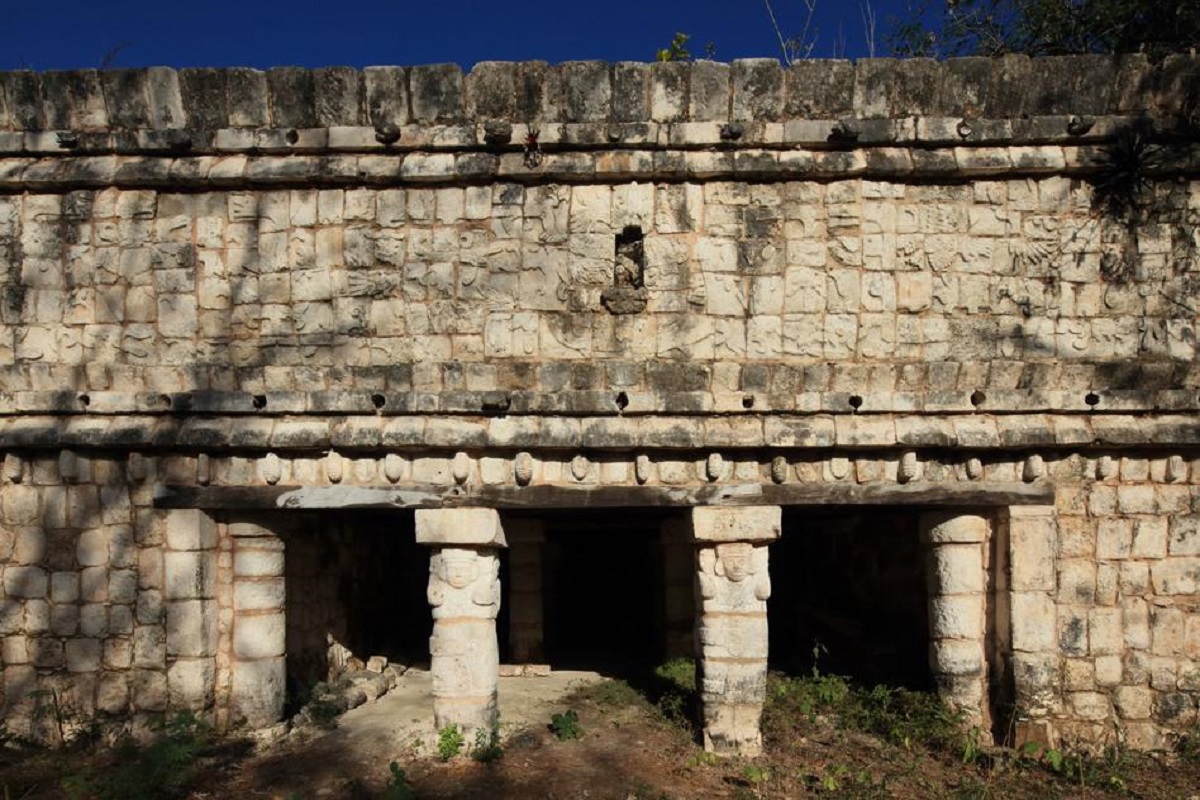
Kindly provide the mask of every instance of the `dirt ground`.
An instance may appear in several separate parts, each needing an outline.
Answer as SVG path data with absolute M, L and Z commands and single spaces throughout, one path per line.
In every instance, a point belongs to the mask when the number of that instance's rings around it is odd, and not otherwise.
M 289 736 L 254 748 L 244 741 L 210 745 L 195 762 L 196 771 L 178 792 L 152 787 L 120 790 L 94 782 L 91 789 L 68 791 L 63 776 L 100 773 L 115 766 L 113 754 L 98 750 L 63 753 L 3 751 L 0 755 L 0 800 L 156 800 L 167 797 L 194 800 L 408 800 L 412 798 L 460 799 L 645 800 L 800 798 L 945 798 L 949 800 L 984 800 L 988 798 L 1144 798 L 1156 800 L 1200 800 L 1200 757 L 1148 757 L 1119 752 L 1058 773 L 1041 761 L 1016 757 L 1011 752 L 982 750 L 965 765 L 960 753 L 932 752 L 918 744 L 892 743 L 812 715 L 802 719 L 772 717 L 766 725 L 766 753 L 756 760 L 716 759 L 702 751 L 675 708 L 665 713 L 623 682 L 605 680 L 595 673 L 555 672 L 549 676 L 500 679 L 501 751 L 486 763 L 469 755 L 475 744 L 467 741 L 460 756 L 444 762 L 437 757 L 429 674 L 413 670 L 385 697 L 341 715 L 333 729 Z M 577 713 L 579 738 L 560 740 L 550 729 L 551 716 L 571 709 Z M 396 781 L 388 767 L 393 762 L 404 771 L 404 782 Z

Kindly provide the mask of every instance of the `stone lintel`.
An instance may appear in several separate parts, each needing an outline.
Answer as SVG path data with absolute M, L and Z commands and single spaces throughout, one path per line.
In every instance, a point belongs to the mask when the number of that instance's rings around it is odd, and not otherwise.
M 690 486 L 649 486 L 605 485 L 457 486 L 409 483 L 390 486 L 207 486 L 159 485 L 154 495 L 156 508 L 195 508 L 219 510 L 330 509 L 348 508 L 415 509 L 469 508 L 522 509 L 719 506 L 724 507 L 752 507 L 764 505 L 898 505 L 931 508 L 1011 508 L 1029 504 L 1043 506 L 1054 500 L 1055 485 L 1051 482 L 976 481 L 957 484 L 910 483 L 906 484 L 709 484 Z
M 506 547 L 506 541 L 497 510 L 489 508 L 460 508 L 456 509 L 418 509 L 415 514 L 416 543 L 425 545 L 442 546 Z
M 770 541 L 780 538 L 782 509 L 778 506 L 752 506 L 737 508 L 699 506 L 692 509 L 693 535 L 697 542 Z

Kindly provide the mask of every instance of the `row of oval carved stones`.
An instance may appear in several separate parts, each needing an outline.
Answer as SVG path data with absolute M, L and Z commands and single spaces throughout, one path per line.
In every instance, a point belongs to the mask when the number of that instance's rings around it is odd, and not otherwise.
M 907 483 L 921 477 L 922 465 L 914 451 L 901 454 L 897 468 L 897 482 Z M 12 451 L 4 455 L 2 467 L 3 479 L 11 483 L 21 483 L 27 471 L 26 460 Z M 534 456 L 522 450 L 512 461 L 513 476 L 518 486 L 526 486 L 533 480 Z M 383 475 L 392 484 L 404 479 L 408 470 L 408 462 L 398 454 L 390 453 L 383 460 Z M 282 477 L 283 462 L 277 454 L 269 453 L 260 461 L 259 472 L 265 482 L 274 486 Z M 66 480 L 72 481 L 80 474 L 79 455 L 73 451 L 63 449 L 58 456 L 59 473 Z M 1035 454 L 1025 457 L 1020 475 L 1025 482 L 1033 482 L 1046 475 L 1046 466 L 1042 456 Z M 451 474 L 457 484 L 465 484 L 470 477 L 473 460 L 466 452 L 458 452 L 451 461 Z M 720 453 L 710 453 L 705 460 L 703 477 L 712 482 L 722 479 L 727 471 L 727 462 Z M 333 483 L 339 483 L 345 478 L 347 458 L 333 451 L 325 459 L 326 477 Z M 1170 483 L 1187 478 L 1188 465 L 1181 455 L 1172 455 L 1166 459 L 1164 476 Z M 1095 477 L 1103 481 L 1117 474 L 1119 467 L 1118 459 L 1104 454 L 1095 460 Z M 634 459 L 634 473 L 638 484 L 645 484 L 652 479 L 653 461 L 643 453 Z M 789 476 L 789 464 L 785 456 L 775 456 L 770 463 L 769 475 L 777 485 L 786 482 Z M 577 455 L 570 461 L 570 474 L 577 481 L 585 481 L 592 464 L 585 455 Z M 211 456 L 201 453 L 197 458 L 197 482 L 204 486 L 210 483 L 212 473 Z M 850 475 L 852 461 L 847 457 L 829 458 L 830 474 L 838 480 Z M 982 460 L 973 456 L 964 462 L 966 476 L 973 481 L 983 478 L 984 470 Z M 132 453 L 129 463 L 129 478 L 136 481 L 145 478 L 144 458 Z
M 921 464 L 915 452 L 909 450 L 900 456 L 897 471 L 897 482 L 906 483 L 919 479 L 922 473 Z M 517 485 L 526 486 L 533 480 L 534 457 L 528 452 L 517 453 L 512 463 L 513 476 Z M 473 460 L 466 452 L 458 452 L 451 461 L 451 474 L 457 485 L 465 484 L 470 477 Z M 407 462 L 397 454 L 388 454 L 383 460 L 383 474 L 389 482 L 396 483 L 405 477 Z M 727 473 L 727 462 L 720 453 L 710 453 L 705 460 L 703 477 L 711 482 L 721 480 Z M 1021 471 L 1022 480 L 1032 482 L 1046 476 L 1046 466 L 1042 456 L 1034 454 L 1025 458 Z M 268 484 L 276 485 L 282 476 L 282 462 L 276 454 L 270 453 L 261 461 L 260 474 Z M 331 482 L 340 484 L 345 474 L 345 458 L 332 452 L 326 459 L 326 475 Z M 775 456 L 770 463 L 769 474 L 774 483 L 781 484 L 788 481 L 790 466 L 785 456 Z M 642 454 L 634 459 L 634 473 L 638 484 L 645 484 L 652 479 L 653 463 L 648 455 Z M 591 461 L 585 455 L 576 455 L 569 463 L 570 475 L 577 481 L 585 481 L 591 468 Z M 833 457 L 829 461 L 831 475 L 837 479 L 845 478 L 851 473 L 852 461 L 846 457 Z M 973 481 L 983 478 L 984 468 L 981 459 L 972 456 L 964 464 L 967 476 Z M 1105 455 L 1097 461 L 1097 477 L 1106 478 L 1115 473 L 1116 461 Z M 1187 467 L 1181 456 L 1172 456 L 1168 463 L 1168 480 L 1175 480 Z M 207 483 L 204 475 L 199 482 Z

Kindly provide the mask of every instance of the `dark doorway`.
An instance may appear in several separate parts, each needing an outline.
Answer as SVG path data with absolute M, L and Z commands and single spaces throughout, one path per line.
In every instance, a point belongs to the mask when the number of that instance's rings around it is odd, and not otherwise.
M 663 569 L 661 535 L 662 516 L 652 511 L 622 509 L 618 511 L 581 511 L 544 516 L 546 536 L 544 566 L 545 653 L 555 669 L 589 669 L 621 674 L 641 672 L 663 660 L 665 644 Z
M 300 691 L 328 678 L 339 654 L 361 661 L 380 654 L 393 663 L 410 664 L 427 662 L 432 619 L 426 599 L 429 557 L 428 550 L 415 544 L 414 516 L 411 511 L 360 511 L 296 513 L 285 537 L 288 684 Z
M 890 508 L 785 508 L 781 540 L 771 546 L 772 597 L 769 602 L 771 667 L 795 674 L 808 673 L 814 666 L 822 672 L 845 675 L 867 685 L 880 683 L 924 690 L 933 689 L 928 660 L 928 628 L 925 565 L 919 539 L 918 515 L 910 510 Z

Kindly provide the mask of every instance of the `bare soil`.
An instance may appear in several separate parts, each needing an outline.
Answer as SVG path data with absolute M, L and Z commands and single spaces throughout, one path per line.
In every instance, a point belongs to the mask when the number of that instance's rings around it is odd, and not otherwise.
M 375 800 L 499 798 L 545 798 L 549 800 L 647 800 L 797 798 L 935 798 L 981 800 L 988 798 L 1145 798 L 1149 800 L 1200 800 L 1200 756 L 1115 754 L 1088 760 L 1076 770 L 1055 772 L 1048 764 L 1001 749 L 981 751 L 964 764 L 961 752 L 933 752 L 918 743 L 894 743 L 835 725 L 832 720 L 814 715 L 801 719 L 768 720 L 765 754 L 757 759 L 716 759 L 704 753 L 674 708 L 668 716 L 623 683 L 606 681 L 593 673 L 554 673 L 548 678 L 501 678 L 502 756 L 484 764 L 468 755 L 475 743 L 466 742 L 462 755 L 444 762 L 438 758 L 427 673 L 413 672 L 383 699 L 343 714 L 332 730 L 290 736 L 254 748 L 245 740 L 225 740 L 203 749 L 195 775 L 180 792 L 130 794 L 129 798 L 188 798 L 192 800 L 316 800 Z M 57 752 L 8 749 L 0 751 L 0 800 L 111 799 L 100 794 L 68 793 L 62 780 L 73 775 L 99 775 L 114 767 L 112 752 L 97 748 Z M 551 715 L 569 709 L 578 712 L 580 738 L 560 741 L 550 729 Z M 413 794 L 400 793 L 388 768 L 393 761 L 402 769 Z

